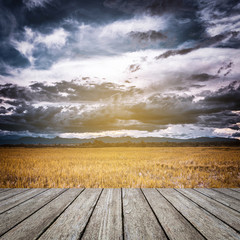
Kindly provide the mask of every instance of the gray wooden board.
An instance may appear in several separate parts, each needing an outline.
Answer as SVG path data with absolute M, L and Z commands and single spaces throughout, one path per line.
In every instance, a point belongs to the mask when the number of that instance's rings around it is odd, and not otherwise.
M 0 188 L 0 193 L 3 192 L 10 190 L 10 188 Z
M 3 235 L 2 239 L 15 239 L 13 240 L 28 239 L 31 235 L 31 240 L 37 239 L 42 232 L 53 222 L 55 218 L 57 218 L 72 201 L 79 195 L 82 190 L 83 189 L 77 189 L 71 188 L 73 189 L 69 189 L 57 197 L 38 211 L 22 222 L 9 231 L 4 235 Z
M 40 194 L 33 198 L 28 200 L 9 210 L 0 215 L 0 236 L 6 232 L 20 222 L 36 211 L 49 202 L 55 198 L 64 191 L 66 190 L 64 189 L 50 189 Z
M 235 191 L 240 192 L 240 188 L 230 188 Z
M 147 189 L 142 189 L 152 208 L 159 220 L 169 239 L 176 240 L 194 240 L 199 239 L 197 240 L 205 239 L 173 206 L 155 189 L 151 189 L 149 188 Z
M 0 214 L 17 205 L 29 199 L 42 192 L 47 190 L 48 189 L 43 189 L 37 188 L 35 189 L 31 189 L 28 191 L 23 192 L 12 197 L 7 199 L 8 200 L 2 201 L 0 203 Z
M 200 192 L 217 201 L 222 203 L 223 204 L 236 210 L 240 212 L 240 201 L 222 193 L 217 191 L 215 191 L 211 189 L 203 188 L 198 188 L 200 189 L 195 189 L 195 190 Z
M 179 191 L 206 210 L 228 224 L 232 227 L 236 229 L 238 231 L 240 231 L 240 213 L 234 210 L 233 210 L 226 206 L 202 194 L 192 189 L 178 189 L 178 191 Z
M 124 219 L 123 217 L 124 223 L 124 239 L 128 240 L 129 239 L 150 239 L 167 239 L 167 238 L 146 200 L 140 189 L 123 189 L 123 211 Z
M 213 188 L 213 190 L 220 192 L 227 195 L 231 197 L 239 200 L 240 201 L 240 192 L 235 191 L 231 189 L 221 188 Z M 240 202 L 238 203 L 240 204 Z
M 121 189 L 104 189 L 91 217 L 90 221 L 82 238 L 86 240 L 95 239 L 101 239 L 112 240 L 123 239 L 122 224 L 121 198 Z
M 10 191 L 5 191 L 0 193 L 0 201 L 2 201 L 14 196 L 22 192 L 30 190 L 26 188 L 15 188 L 13 189 L 8 190 Z
M 77 240 L 85 228 L 87 224 L 92 212 L 95 205 L 102 190 L 100 189 L 85 189 L 76 199 L 52 225 L 41 235 L 39 239 L 43 240 L 48 239 L 66 239 Z
M 180 193 L 173 189 L 157 189 L 161 194 L 172 203 L 177 210 L 194 225 L 194 227 L 198 229 L 207 239 L 216 240 L 240 240 L 240 235 L 236 231 L 215 217 L 211 214 L 200 207 L 195 203 L 184 196 Z

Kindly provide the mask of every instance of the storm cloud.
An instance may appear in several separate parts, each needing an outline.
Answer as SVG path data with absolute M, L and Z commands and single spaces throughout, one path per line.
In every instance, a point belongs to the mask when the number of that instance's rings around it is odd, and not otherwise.
M 83 1 L 71 0 L 67 1 L 39 0 L 13 0 L 9 1 L 3 0 L 0 4 L 0 133 L 18 134 L 26 132 L 30 135 L 50 134 L 54 135 L 86 133 L 119 132 L 123 131 L 127 133 L 133 131 L 136 137 L 143 133 L 147 136 L 175 136 L 187 138 L 193 136 L 223 136 L 239 138 L 240 114 L 240 71 L 239 48 L 240 36 L 239 17 L 240 5 L 237 1 L 227 0 L 199 0 L 195 1 L 171 0 L 151 0 L 147 1 L 137 0 L 93 0 Z

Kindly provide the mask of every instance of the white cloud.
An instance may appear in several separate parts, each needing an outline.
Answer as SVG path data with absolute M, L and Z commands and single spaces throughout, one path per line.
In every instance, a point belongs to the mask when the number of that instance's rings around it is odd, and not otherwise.
M 233 134 L 238 133 L 240 132 L 237 130 L 236 130 L 229 128 L 218 128 L 216 129 L 215 129 L 213 133 L 217 136 L 220 137 L 232 137 Z M 240 140 L 240 137 L 237 138 Z
M 129 34 L 131 31 L 144 32 L 151 30 L 160 31 L 164 31 L 167 27 L 167 18 L 159 17 L 141 16 L 141 17 L 124 20 L 120 20 L 109 24 L 97 26 L 91 25 L 81 24 L 78 29 L 79 30 L 75 35 L 77 43 L 73 45 L 84 54 L 86 50 L 90 52 L 94 52 L 94 55 L 104 52 L 107 54 L 118 54 L 122 52 L 126 52 L 130 50 L 134 51 L 134 49 L 138 48 L 135 41 L 130 38 Z
M 16 39 L 12 39 L 12 43 L 19 52 L 28 58 L 31 63 L 33 64 L 36 59 L 33 57 L 33 53 L 34 49 L 37 49 L 37 45 L 39 44 L 43 44 L 49 49 L 57 50 L 60 49 L 66 44 L 69 33 L 67 32 L 62 28 L 58 28 L 54 30 L 51 34 L 43 34 L 39 32 L 35 31 L 35 32 L 30 28 L 29 27 L 25 27 L 24 32 L 24 39 L 21 41 L 17 41 Z
M 155 57 L 163 53 L 166 50 L 147 50 L 127 53 L 116 56 L 101 56 L 92 58 L 70 59 L 65 59 L 58 61 L 46 70 L 37 70 L 32 67 L 18 71 L 12 71 L 13 76 L 9 77 L 5 76 L 3 81 L 8 82 L 29 85 L 32 81 L 49 83 L 56 82 L 63 80 L 70 81 L 73 79 L 84 77 L 90 77 L 91 81 L 100 82 L 106 81 L 115 83 L 124 84 L 126 80 L 130 81 L 129 85 L 134 85 L 150 91 L 158 91 L 170 93 L 170 88 L 182 85 L 181 79 L 184 80 L 185 88 L 188 82 L 183 78 L 194 74 L 207 73 L 215 76 L 217 72 L 222 65 L 233 61 L 232 72 L 226 77 L 222 76 L 214 80 L 204 83 L 205 87 L 193 90 L 192 94 L 196 94 L 200 91 L 205 90 L 213 90 L 222 86 L 228 85 L 230 81 L 238 79 L 240 75 L 240 71 L 237 67 L 240 63 L 238 56 L 240 55 L 240 50 L 233 49 L 207 48 L 197 50 L 185 55 L 178 55 L 163 59 L 155 60 Z M 133 73 L 129 71 L 130 64 L 139 64 L 141 69 Z M 142 59 L 147 56 L 147 60 L 142 62 Z M 191 85 L 190 79 L 188 84 Z
M 218 1 L 213 1 L 203 0 L 199 2 L 200 6 L 200 9 L 199 14 L 200 18 L 205 24 L 206 30 L 210 36 L 214 36 L 220 34 L 231 31 L 239 31 L 240 29 L 240 24 L 239 19 L 240 21 L 240 16 L 238 15 L 232 15 L 232 17 L 229 9 L 228 11 L 230 12 L 226 13 L 224 7 L 220 12 L 219 8 L 216 8 L 216 5 L 219 4 Z M 236 7 L 237 10 L 239 7 L 239 3 Z M 223 0 L 223 4 L 224 6 L 224 2 Z
M 145 32 L 151 30 L 159 31 L 160 30 L 165 30 L 166 28 L 167 18 L 159 17 L 142 16 L 142 17 L 130 19 L 131 20 L 116 21 L 100 28 L 100 37 L 107 37 L 116 36 L 114 37 L 125 35 L 133 31 Z
M 151 132 L 147 131 L 133 130 L 127 130 L 109 131 L 95 132 L 73 133 L 63 133 L 59 135 L 60 137 L 65 138 L 80 138 L 82 139 L 93 138 L 109 136 L 114 137 L 125 137 L 127 136 L 140 138 L 138 137 L 158 137 L 175 138 L 186 139 L 190 138 L 207 137 L 213 137 L 217 135 L 212 132 L 214 132 L 214 128 L 202 128 L 195 126 L 191 124 L 186 124 L 184 125 L 170 125 L 165 128 L 166 129 L 155 130 Z
M 66 44 L 67 38 L 70 35 L 62 28 L 57 28 L 59 29 L 55 29 L 52 33 L 47 35 L 38 33 L 34 41 L 36 43 L 41 43 L 45 44 L 48 48 L 60 48 L 64 46 Z

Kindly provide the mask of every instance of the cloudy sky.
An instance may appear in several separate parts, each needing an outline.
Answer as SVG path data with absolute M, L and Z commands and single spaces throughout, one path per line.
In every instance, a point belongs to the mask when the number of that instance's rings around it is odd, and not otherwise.
M 143 137 L 147 136 L 185 138 L 209 136 L 240 138 L 240 4 L 238 0 L 97 0 L 0 0 L 0 136 L 6 135 L 59 137 L 78 137 L 83 138 L 103 136 L 122 136 Z

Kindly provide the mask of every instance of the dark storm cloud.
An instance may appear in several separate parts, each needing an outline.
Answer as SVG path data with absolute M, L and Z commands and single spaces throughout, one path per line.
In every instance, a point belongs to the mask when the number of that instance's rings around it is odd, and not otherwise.
M 66 0 L 0 0 L 0 74 L 3 78 L 12 74 L 21 74 L 20 69 L 32 67 L 26 73 L 26 81 L 32 81 L 28 78 L 30 70 L 40 73 L 35 69 L 49 69 L 47 79 L 57 73 L 50 69 L 52 65 L 60 60 L 72 61 L 95 56 L 112 56 L 128 54 L 134 51 L 148 48 L 152 51 L 162 49 L 169 49 L 155 59 L 164 59 L 177 55 L 182 56 L 203 48 L 239 48 L 239 42 L 240 35 L 237 29 L 239 9 L 239 1 L 227 0 L 203 0 L 199 1 L 181 0 L 107 0 L 103 1 L 93 0 Z M 61 81 L 57 80 L 51 85 L 45 82 L 35 82 L 28 86 L 24 83 L 12 84 L 4 82 L 0 86 L 0 129 L 9 131 L 56 132 L 79 132 L 127 129 L 146 130 L 150 131 L 161 128 L 170 124 L 192 124 L 203 127 L 228 127 L 234 130 L 239 130 L 240 117 L 238 113 L 240 109 L 240 84 L 235 81 L 227 85 L 228 79 L 237 79 L 237 61 L 228 56 L 226 62 L 219 65 L 209 66 L 205 69 L 194 72 L 187 69 L 182 69 L 182 76 L 178 73 L 174 72 L 164 75 L 167 67 L 159 65 L 160 72 L 154 71 L 146 77 L 144 67 L 148 65 L 151 72 L 149 56 L 147 61 L 143 59 L 138 65 L 136 58 L 130 63 L 135 63 L 125 67 L 125 73 L 141 74 L 152 82 L 157 74 L 163 72 L 165 79 L 161 79 L 152 86 L 146 86 L 147 90 L 129 86 L 133 81 L 126 80 L 127 86 L 108 82 L 92 82 L 88 75 L 79 80 L 67 81 Z M 217 82 L 217 78 L 221 79 L 226 86 L 217 90 L 218 83 L 211 92 L 207 85 L 208 81 Z M 193 95 L 195 91 L 199 93 L 200 101 Z M 24 79 L 25 75 L 21 75 L 18 79 Z M 10 81 L 17 83 L 16 77 Z M 130 27 L 125 29 L 125 22 Z M 216 59 L 223 57 L 216 54 Z M 132 27 L 140 23 L 140 27 Z M 141 85 L 141 75 L 138 79 Z M 125 76 L 122 80 L 129 79 Z
M 238 137 L 239 139 L 240 135 L 240 131 L 237 132 L 232 134 L 232 137 Z
M 102 2 L 97 0 L 84 0 L 80 1 L 74 0 L 67 1 L 63 0 L 53 1 L 47 1 L 41 0 L 37 1 L 27 0 L 29 1 L 15 0 L 4 0 L 0 2 L 2 11 L 8 18 L 12 19 L 11 23 L 15 23 L 16 27 L 20 29 L 23 26 L 28 26 L 38 29 L 42 27 L 41 31 L 42 30 L 46 32 L 51 28 L 63 24 L 63 20 L 69 19 L 73 19 L 77 20 L 81 22 L 90 23 L 97 23 L 109 21 L 115 19 L 127 16 L 118 11 L 110 10 L 104 7 Z M 6 16 L 5 21 L 7 22 Z M 44 27 L 49 27 L 45 29 Z
M 210 46 L 218 44 L 225 39 L 230 38 L 228 37 L 233 37 L 234 33 L 233 32 L 229 32 L 229 33 L 222 34 L 216 35 L 217 36 L 207 38 L 201 41 L 200 43 L 193 47 L 189 48 L 185 48 L 177 50 L 169 50 L 162 54 L 156 57 L 155 59 L 162 59 L 167 58 L 171 56 L 180 55 L 185 55 L 193 51 L 197 50 L 201 48 L 210 47 Z
M 22 102 L 21 104 L 16 107 L 11 115 L 5 115 L 1 116 L 0 123 L 0 129 L 2 130 L 13 131 L 24 131 L 26 130 L 34 132 L 48 131 L 49 129 L 53 129 L 53 128 L 52 124 L 57 121 L 57 116 L 61 111 L 62 107 L 47 107 L 49 108 L 41 107 L 35 108 L 29 104 Z M 56 124 L 56 129 L 61 126 L 58 122 L 58 127 Z
M 0 75 L 8 75 L 8 71 L 7 70 L 9 66 L 15 68 L 13 67 L 20 68 L 25 68 L 31 65 L 28 59 L 24 56 L 17 50 L 11 46 L 5 43 L 2 43 L 0 46 Z
M 221 75 L 226 76 L 232 71 L 233 63 L 232 61 L 230 62 L 226 64 L 225 64 L 218 69 L 217 73 L 218 75 L 223 74 Z
M 236 124 L 234 124 L 228 127 L 231 129 L 236 130 L 240 130 L 240 127 Z
M 43 83 L 34 83 L 28 87 L 24 87 L 14 84 L 10 84 L 0 85 L 0 97 L 8 98 L 9 99 L 38 102 L 41 101 L 56 102 L 61 101 L 65 102 L 69 101 L 71 102 L 86 101 L 98 101 L 102 99 L 106 99 L 113 96 L 117 97 L 120 93 L 121 96 L 130 96 L 137 93 L 141 93 L 141 90 L 134 87 L 129 87 L 127 88 L 121 85 L 116 84 L 108 82 L 100 83 L 99 84 L 93 83 L 84 83 L 84 85 L 80 85 L 77 81 L 74 80 L 70 82 L 64 81 L 55 83 L 51 86 Z
M 190 79 L 195 80 L 201 82 L 203 82 L 218 78 L 218 76 L 212 75 L 205 73 L 201 73 L 199 74 L 194 74 L 190 76 Z
M 199 117 L 198 125 L 202 126 L 203 127 L 223 128 L 231 128 L 232 125 L 235 125 L 240 122 L 240 116 L 237 114 L 232 112 L 232 111 L 224 110 L 226 111 L 222 111 L 214 113 L 210 113 L 203 115 Z
M 129 71 L 131 72 L 135 72 L 139 70 L 140 70 L 140 65 L 138 64 L 131 64 L 129 67 Z
M 129 36 L 135 40 L 136 40 L 141 43 L 148 42 L 156 42 L 164 40 L 168 39 L 167 38 L 167 36 L 160 31 L 148 30 L 150 31 L 145 32 L 141 32 L 131 31 L 129 34 Z
M 89 0 L 79 1 L 75 0 L 67 1 L 62 0 L 54 1 L 44 0 L 34 1 L 30 0 L 26 1 L 20 0 L 1 0 L 0 5 L 0 75 L 9 75 L 9 66 L 15 68 L 25 68 L 29 67 L 30 63 L 28 59 L 20 53 L 12 43 L 13 39 L 20 41 L 24 40 L 24 29 L 27 27 L 43 34 L 51 34 L 53 30 L 61 27 L 72 35 L 79 30 L 76 23 L 97 24 L 97 25 L 128 17 L 129 16 L 119 11 L 104 7 L 102 2 L 97 0 Z M 35 67 L 39 69 L 47 69 L 58 59 L 64 56 L 64 51 L 57 51 L 51 52 L 42 45 L 36 46 L 32 56 L 36 58 Z M 68 37 L 71 43 L 75 41 L 74 38 Z
M 104 5 L 110 8 L 114 9 L 118 9 L 121 11 L 129 13 L 148 13 L 154 15 L 161 15 L 167 13 L 179 12 L 192 11 L 197 9 L 197 4 L 190 1 L 178 0 L 151 0 L 147 1 L 139 0 L 105 0 Z
M 194 96 L 190 95 L 181 96 L 176 94 L 168 95 L 159 93 L 150 96 L 144 100 L 138 99 L 137 103 L 127 103 L 118 98 L 102 105 L 98 105 L 92 109 L 88 109 L 83 105 L 76 107 L 72 106 L 66 107 L 57 106 L 39 107 L 34 107 L 28 102 L 17 100 L 5 101 L 4 103 L 14 106 L 8 109 L 4 106 L 0 110 L 4 112 L 11 112 L 11 115 L 2 115 L 0 121 L 0 129 L 12 131 L 24 131 L 26 130 L 36 132 L 47 131 L 68 132 L 101 131 L 127 129 L 146 130 L 151 131 L 162 128 L 169 124 L 193 124 L 204 127 L 234 127 L 240 120 L 240 115 L 234 112 L 240 110 L 240 86 L 235 81 L 229 85 L 216 91 L 212 92 L 203 100 L 196 102 Z M 61 83 L 57 88 L 48 86 L 44 89 L 42 85 L 37 84 L 30 86 L 35 92 L 42 91 L 46 91 L 54 93 L 60 90 L 65 90 L 64 83 Z M 137 93 L 132 92 L 133 97 Z M 122 97 L 126 98 L 126 94 Z
M 35 96 L 28 88 L 19 86 L 14 84 L 7 84 L 3 85 L 0 85 L 0 96 L 6 98 L 21 100 L 25 100 L 28 101 L 32 100 Z
M 234 110 L 239 110 L 240 108 L 240 84 L 236 81 L 233 82 L 228 85 L 228 86 L 220 88 L 219 90 L 213 93 L 212 93 L 205 97 L 204 102 L 207 104 L 214 105 L 214 104 L 218 106 L 223 108 L 226 107 L 229 109 Z
M 234 1 L 221 1 L 220 5 L 217 0 L 207 1 L 173 0 L 151 0 L 147 1 L 139 0 L 107 0 L 103 1 L 93 0 L 85 0 L 81 1 L 73 0 L 67 1 L 61 0 L 57 1 L 47 0 L 10 0 L 12 1 L 2 0 L 0 3 L 0 47 L 0 75 L 10 75 L 13 68 L 26 68 L 30 66 L 30 62 L 27 56 L 21 54 L 14 43 L 26 40 L 25 32 L 26 28 L 30 29 L 35 33 L 39 33 L 44 35 L 51 34 L 57 29 L 63 29 L 68 35 L 66 38 L 66 44 L 58 49 L 51 49 L 42 43 L 35 43 L 31 38 L 30 43 L 34 45 L 32 51 L 32 59 L 34 59 L 32 66 L 36 69 L 49 69 L 57 60 L 82 56 L 111 55 L 126 52 L 136 49 L 131 46 L 124 37 L 130 36 L 131 38 L 140 42 L 137 49 L 148 48 L 174 48 L 158 57 L 159 58 L 165 58 L 176 55 L 183 55 L 200 48 L 214 45 L 218 42 L 218 47 L 230 47 L 235 48 L 239 47 L 239 33 L 231 29 L 232 35 L 225 39 L 226 32 L 222 32 L 214 37 L 207 39 L 208 34 L 206 30 L 209 26 L 218 25 L 210 21 L 228 16 L 235 16 L 236 12 L 235 8 L 238 2 Z M 124 19 L 132 19 L 137 15 L 149 15 L 158 17 L 167 14 L 166 33 L 160 30 L 150 30 L 143 32 L 137 31 L 133 31 L 112 41 L 107 42 L 105 47 L 102 40 L 92 39 L 88 36 L 89 43 L 87 47 L 79 47 L 77 35 L 79 27 L 82 23 L 89 24 L 94 27 L 99 26 L 104 26 L 105 24 Z M 201 15 L 205 11 L 210 11 L 208 15 L 216 14 L 207 19 L 205 15 Z M 237 20 L 226 19 L 228 25 Z M 184 49 L 175 49 L 184 44 Z M 217 14 L 219 10 L 221 14 Z M 206 39 L 204 43 L 201 42 Z
M 1 106 L 0 107 L 0 114 L 4 114 L 8 112 L 8 111 L 5 107 Z

